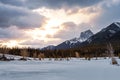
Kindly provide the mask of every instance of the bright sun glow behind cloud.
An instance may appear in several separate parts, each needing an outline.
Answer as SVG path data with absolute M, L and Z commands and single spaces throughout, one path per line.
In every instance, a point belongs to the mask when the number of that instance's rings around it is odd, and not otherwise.
M 45 17 L 49 19 L 50 22 L 47 23 L 54 23 L 50 26 L 57 26 L 65 22 L 71 22 L 71 21 L 75 23 L 75 24 L 79 24 L 85 22 L 89 22 L 91 18 L 95 16 L 97 14 L 95 13 L 96 14 L 92 13 L 88 13 L 87 11 L 88 9 L 87 8 L 83 9 L 79 9 L 74 13 L 72 14 L 68 13 L 73 11 L 71 10 L 69 10 L 67 11 L 63 9 L 57 10 L 48 9 L 44 8 L 40 8 L 40 9 L 33 10 L 33 12 L 36 12 L 40 14 L 40 15 L 44 15 Z
M 19 45 L 17 41 L 13 40 L 11 40 L 9 41 L 1 44 L 3 45 L 11 48 L 14 47 L 15 47 Z
M 89 22 L 91 18 L 92 18 L 97 15 L 99 14 L 94 13 L 96 14 L 92 13 L 87 13 L 86 10 L 78 10 L 78 12 L 70 15 L 67 13 L 68 12 L 62 9 L 58 10 L 53 10 L 44 8 L 40 8 L 40 9 L 33 10 L 33 12 L 36 12 L 40 14 L 40 15 L 44 15 L 46 18 L 46 20 L 44 24 L 40 28 L 36 28 L 32 30 L 26 32 L 29 34 L 31 34 L 33 39 L 44 40 L 42 41 L 46 42 L 50 41 L 50 38 L 48 38 L 48 34 L 50 36 L 52 36 L 58 32 L 58 31 L 62 29 L 61 26 L 63 23 L 68 22 L 74 22 L 76 24 L 84 23 L 85 22 Z M 53 41 L 53 38 L 52 39 Z

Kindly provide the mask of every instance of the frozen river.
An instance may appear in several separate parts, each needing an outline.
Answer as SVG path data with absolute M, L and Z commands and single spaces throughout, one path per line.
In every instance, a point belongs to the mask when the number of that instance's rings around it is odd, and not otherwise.
M 109 59 L 93 60 L 90 61 L 77 59 L 73 59 L 69 61 L 50 61 L 46 60 L 42 61 L 33 61 L 35 60 L 29 61 L 18 61 L 2 62 L 1 60 L 0 65 L 0 80 L 120 80 L 120 66 L 111 65 Z M 120 63 L 120 61 L 118 58 L 118 62 Z

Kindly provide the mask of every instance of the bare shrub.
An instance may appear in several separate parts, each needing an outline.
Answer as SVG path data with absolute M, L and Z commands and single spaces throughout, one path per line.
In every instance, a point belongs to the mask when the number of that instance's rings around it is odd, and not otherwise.
M 114 56 L 114 51 L 112 46 L 110 42 L 107 46 L 108 51 L 111 58 L 111 63 L 114 65 L 118 65 L 118 63 Z
M 78 52 L 75 52 L 75 54 L 76 58 L 80 58 L 80 56 Z
M 28 53 L 26 49 L 21 50 L 21 53 L 19 54 L 23 57 L 19 60 L 27 60 Z

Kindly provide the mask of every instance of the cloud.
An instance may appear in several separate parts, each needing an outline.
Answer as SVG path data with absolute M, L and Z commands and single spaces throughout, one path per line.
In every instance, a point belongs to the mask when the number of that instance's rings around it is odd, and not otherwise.
M 8 5 L 7 5 L 0 3 L 0 27 L 3 28 L 12 26 L 16 26 L 20 28 L 25 28 L 40 27 L 41 26 L 45 18 L 43 17 L 45 16 L 42 16 L 27 9 L 14 6 Z
M 55 38 L 49 38 L 50 41 L 46 42 L 43 40 L 36 39 L 32 40 L 26 40 L 18 44 L 22 46 L 27 46 L 31 47 L 40 48 L 47 46 L 49 45 L 47 44 L 52 45 L 56 45 L 56 43 L 60 43 L 62 40 Z
M 97 7 L 101 8 L 101 12 L 100 15 L 93 19 L 94 20 L 90 22 L 95 24 L 93 25 L 97 27 L 94 28 L 94 31 L 97 31 L 103 28 L 104 27 L 105 27 L 114 22 L 116 22 L 120 21 L 120 0 L 110 0 L 112 1 L 108 0 L 103 1 L 101 4 L 100 4 L 95 7 Z
M 31 45 L 35 46 L 33 45 L 39 45 L 40 46 L 44 44 L 41 44 L 45 41 L 42 40 L 27 40 L 19 44 L 22 45 L 29 45 L 27 46 Z
M 10 26 L 12 27 L 4 28 L 0 28 L 0 39 L 3 40 L 9 39 L 7 40 L 16 39 L 23 39 L 28 37 L 25 33 L 25 31 L 21 29 L 17 29 L 19 28 L 15 26 Z
M 71 39 L 75 37 L 79 37 L 81 32 L 89 29 L 91 29 L 93 28 L 89 25 L 91 24 L 84 23 L 78 24 L 78 25 L 73 22 L 67 22 L 63 23 L 60 27 L 60 30 L 52 37 L 57 38 L 58 38 L 62 40 L 63 41 L 68 40 L 66 39 Z
M 25 2 L 29 4 L 27 6 L 32 9 L 42 7 L 52 8 L 57 9 L 55 8 L 59 9 L 57 8 L 70 7 L 68 8 L 78 6 L 80 7 L 84 7 L 93 5 L 98 3 L 103 0 L 26 0 L 27 1 Z
M 53 8 L 53 9 L 57 9 L 65 7 L 76 7 L 74 6 L 85 7 L 90 6 L 98 3 L 104 0 L 68 0 L 70 1 L 66 0 L 0 0 L 1 3 L 2 1 L 2 3 L 16 6 L 21 6 L 26 7 L 30 9 L 34 9 L 42 7 Z
M 9 5 L 20 6 L 24 6 L 25 5 L 24 1 L 25 3 L 25 0 L 0 0 L 1 3 Z

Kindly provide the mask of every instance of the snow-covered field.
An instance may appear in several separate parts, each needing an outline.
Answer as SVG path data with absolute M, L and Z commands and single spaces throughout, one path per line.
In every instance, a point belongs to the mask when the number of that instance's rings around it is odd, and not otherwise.
M 33 60 L 29 61 L 7 61 L 9 62 L 0 61 L 0 80 L 120 80 L 120 66 L 111 65 L 110 63 L 110 59 L 103 59 L 87 61 L 88 60 L 73 59 L 69 61 L 53 61 L 55 60 L 50 61 L 46 59 L 43 61 L 37 61 Z M 120 63 L 120 60 L 118 59 L 117 59 L 119 63 Z

